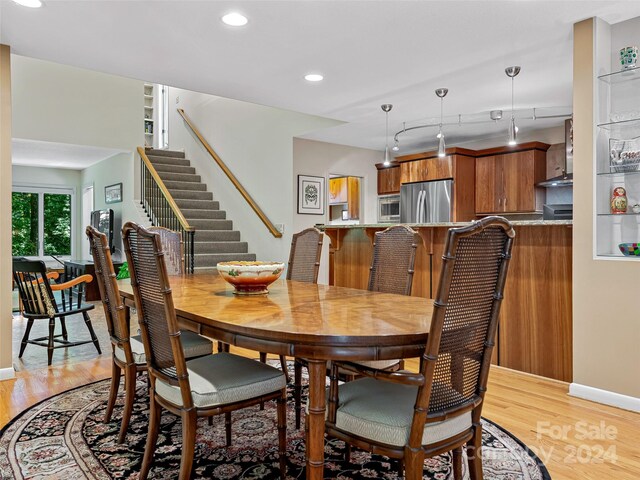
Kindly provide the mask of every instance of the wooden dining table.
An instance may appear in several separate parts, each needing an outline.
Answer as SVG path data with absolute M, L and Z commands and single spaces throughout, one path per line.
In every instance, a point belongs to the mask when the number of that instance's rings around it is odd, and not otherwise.
M 423 298 L 380 293 L 348 288 L 279 280 L 269 286 L 269 293 L 265 295 L 235 295 L 232 286 L 228 284 L 216 273 L 170 277 L 173 301 L 181 326 L 232 345 L 269 353 L 308 359 L 309 395 L 306 442 L 306 478 L 316 480 L 323 478 L 326 399 L 325 392 L 327 360 L 380 360 L 417 357 L 424 353 L 433 310 L 433 301 Z M 121 294 L 128 304 L 133 300 L 133 291 L 129 280 L 120 280 L 119 285 Z

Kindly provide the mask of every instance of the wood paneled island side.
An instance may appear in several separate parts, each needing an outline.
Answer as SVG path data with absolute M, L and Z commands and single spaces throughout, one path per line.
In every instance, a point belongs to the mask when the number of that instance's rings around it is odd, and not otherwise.
M 571 221 L 514 221 L 516 235 L 500 318 L 500 323 L 494 362 L 501 366 L 568 382 L 572 382 L 572 230 Z M 375 233 L 391 226 L 387 224 L 366 225 L 327 225 L 321 226 L 331 241 L 329 264 L 329 284 L 366 290 Z M 446 236 L 449 228 L 466 225 L 466 223 L 410 224 L 420 235 L 422 242 L 417 249 L 412 295 L 433 299 L 438 285 Z

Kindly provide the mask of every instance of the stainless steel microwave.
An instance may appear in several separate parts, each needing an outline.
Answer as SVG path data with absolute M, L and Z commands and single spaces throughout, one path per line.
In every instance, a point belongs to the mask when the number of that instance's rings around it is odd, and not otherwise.
M 395 194 L 393 195 L 378 196 L 378 223 L 398 223 L 400 220 L 400 194 Z

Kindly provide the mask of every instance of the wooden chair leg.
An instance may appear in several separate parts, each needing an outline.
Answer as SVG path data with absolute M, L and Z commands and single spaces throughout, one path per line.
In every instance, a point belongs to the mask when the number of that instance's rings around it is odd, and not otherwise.
M 33 319 L 28 319 L 27 321 L 27 325 L 21 343 L 19 354 L 19 358 L 22 358 L 25 349 L 27 345 L 27 341 L 29 337 L 34 321 Z
M 92 326 L 90 318 L 88 314 L 88 312 L 84 311 L 83 313 L 83 317 L 86 325 L 90 333 L 91 339 L 99 354 L 101 354 L 101 350 L 98 339 Z
M 425 454 L 421 447 L 414 450 L 409 447 L 405 447 L 404 462 L 405 460 L 405 480 L 422 480 L 423 476 Z
M 123 411 L 120 431 L 118 439 L 118 443 L 124 443 L 127 431 L 132 413 L 134 401 L 135 400 L 136 370 L 135 365 L 125 367 L 125 403 Z
M 281 368 L 285 376 L 286 381 L 287 385 L 290 381 L 286 360 L 286 358 L 284 355 L 280 355 L 279 357 L 281 365 Z
M 295 424 L 296 430 L 300 429 L 301 422 L 302 408 L 301 402 L 302 384 L 302 363 L 297 359 L 295 359 L 294 368 L 294 391 L 295 413 Z
M 259 352 L 259 356 L 261 364 L 262 363 L 266 363 L 267 357 L 267 353 L 265 352 Z M 264 410 L 264 402 L 260 402 L 260 407 L 259 405 L 260 410 Z
M 462 446 L 455 448 L 452 452 L 452 456 L 453 476 L 454 480 L 463 480 L 462 473 Z
M 352 447 L 350 443 L 346 443 L 345 446 L 345 462 L 350 464 L 351 460 Z
M 149 427 L 143 460 L 139 477 L 139 480 L 146 480 L 148 476 L 153 460 L 153 456 L 157 441 L 161 415 L 162 411 L 162 407 L 158 404 L 153 397 L 153 392 L 150 392 L 150 404 Z
M 195 410 L 193 408 L 192 410 L 183 412 L 181 416 L 182 422 L 182 449 L 179 476 L 179 480 L 189 480 L 191 473 L 195 451 L 195 443 L 197 424 L 197 418 Z
M 62 331 L 62 336 L 63 340 L 68 341 L 68 334 L 66 326 L 66 321 L 65 317 L 61 317 L 60 320 Z
M 232 425 L 231 418 L 231 412 L 226 412 L 225 415 L 225 420 L 226 442 L 226 446 L 229 447 L 231 446 L 231 433 L 232 435 L 231 429 Z
M 114 362 L 112 362 L 112 375 L 109 396 L 107 407 L 105 414 L 104 421 L 106 423 L 110 422 L 114 406 L 116 401 L 120 383 L 121 375 L 121 370 L 119 366 Z
M 479 422 L 474 425 L 474 436 L 467 444 L 467 452 L 470 480 L 483 480 L 482 459 L 481 451 L 482 447 L 482 427 Z
M 277 400 L 277 423 L 278 429 L 279 451 L 279 460 L 280 474 L 282 479 L 286 479 L 286 449 L 287 445 L 286 434 L 286 402 L 287 398 L 286 387 L 282 391 L 282 395 Z
M 52 363 L 52 358 L 54 350 L 54 346 L 55 324 L 55 318 L 49 318 L 49 325 L 48 348 L 48 365 L 50 366 Z

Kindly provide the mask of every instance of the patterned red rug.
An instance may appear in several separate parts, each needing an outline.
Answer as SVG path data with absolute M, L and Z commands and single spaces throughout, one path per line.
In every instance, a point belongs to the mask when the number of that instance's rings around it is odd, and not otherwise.
M 142 459 L 148 424 L 147 387 L 144 377 L 137 383 L 137 398 L 126 443 L 122 445 L 116 444 L 122 411 L 122 397 L 117 403 L 111 423 L 102 423 L 107 402 L 109 381 L 105 380 L 71 390 L 46 400 L 19 415 L 0 432 L 0 479 L 137 479 Z M 256 407 L 233 413 L 232 446 L 225 448 L 224 417 L 217 417 L 211 427 L 204 418 L 199 424 L 193 475 L 197 479 L 266 479 L 278 478 L 276 414 L 274 402 L 269 402 L 262 412 Z M 549 480 L 550 476 L 541 461 L 518 440 L 496 424 L 483 419 L 483 467 L 485 480 Z M 344 444 L 336 440 L 328 440 L 325 447 L 325 478 L 340 479 L 397 479 L 396 464 L 385 457 L 354 450 L 349 464 L 344 461 Z M 177 479 L 181 447 L 181 426 L 180 419 L 164 411 L 151 479 Z M 304 429 L 295 430 L 292 397 L 288 403 L 288 479 L 305 479 Z M 453 478 L 448 454 L 425 461 L 424 479 L 443 480 Z

